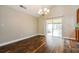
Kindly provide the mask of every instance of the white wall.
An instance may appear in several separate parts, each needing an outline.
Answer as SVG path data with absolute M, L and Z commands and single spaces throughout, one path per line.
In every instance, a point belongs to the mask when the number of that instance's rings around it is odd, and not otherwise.
M 44 28 L 45 24 L 45 20 L 48 18 L 54 17 L 63 16 L 63 36 L 66 37 L 74 37 L 75 35 L 74 31 L 75 29 L 74 24 L 76 24 L 76 11 L 78 7 L 79 9 L 79 6 L 56 6 L 52 7 L 52 9 L 50 13 L 50 14 L 45 17 L 41 17 L 37 20 L 38 19 L 34 17 L 27 14 L 23 14 L 22 12 L 14 10 L 6 6 L 0 6 L 0 44 L 3 43 L 14 40 L 19 39 L 25 37 L 26 37 L 37 34 L 37 33 L 40 34 L 44 34 L 45 30 L 45 26 Z
M 44 34 L 44 31 L 45 27 L 44 29 L 45 22 L 44 18 L 39 18 L 38 21 L 38 34 Z
M 77 10 L 79 7 L 79 6 L 63 6 L 64 10 L 64 14 L 63 25 L 63 33 L 64 37 L 68 37 L 75 38 L 75 30 L 76 18 L 77 17 L 76 14 Z
M 40 33 L 44 34 L 44 24 L 42 24 L 42 22 L 45 23 L 44 21 L 48 18 L 56 17 L 63 16 L 62 18 L 63 20 L 63 37 L 66 37 L 75 38 L 75 31 L 76 17 L 76 11 L 79 7 L 79 6 L 71 6 L 67 5 L 69 6 L 56 6 L 52 7 L 52 9 L 49 15 L 43 18 L 39 18 L 39 29 L 40 27 L 39 33 Z M 42 30 L 42 28 L 43 28 L 43 29 Z
M 37 19 L 34 17 L 27 14 L 23 14 L 22 12 L 14 10 L 6 6 L 0 6 L 0 44 L 3 43 L 11 41 L 22 38 L 27 37 L 32 35 L 36 35 L 37 33 Z

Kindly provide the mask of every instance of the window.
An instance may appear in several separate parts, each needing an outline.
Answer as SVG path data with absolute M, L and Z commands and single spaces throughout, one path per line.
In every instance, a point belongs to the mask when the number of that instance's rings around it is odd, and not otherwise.
M 53 36 L 60 37 L 62 37 L 62 19 L 60 18 L 56 18 L 51 20 L 53 21 L 52 24 L 52 28 Z
M 62 37 L 62 18 L 52 18 L 54 19 L 50 19 L 46 21 L 47 25 L 46 24 L 47 35 L 52 35 L 54 37 Z

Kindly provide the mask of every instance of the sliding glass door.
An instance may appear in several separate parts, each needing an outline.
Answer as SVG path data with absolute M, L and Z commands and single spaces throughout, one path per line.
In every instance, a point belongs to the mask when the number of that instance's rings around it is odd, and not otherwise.
M 49 35 L 55 37 L 62 37 L 62 18 L 53 18 L 55 19 L 50 19 L 46 20 L 46 35 Z
M 51 50 L 52 51 L 57 52 L 61 52 L 63 49 L 62 50 L 63 46 L 62 33 L 62 18 L 52 18 L 54 19 L 50 19 L 46 20 L 46 38 L 48 39 L 46 39 L 48 46 Z
M 52 36 L 53 32 L 52 34 L 52 24 L 51 23 L 47 23 L 46 26 L 46 35 L 48 35 Z

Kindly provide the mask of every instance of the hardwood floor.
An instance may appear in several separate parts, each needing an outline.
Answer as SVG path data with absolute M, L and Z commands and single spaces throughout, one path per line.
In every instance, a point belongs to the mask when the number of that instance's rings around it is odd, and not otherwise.
M 64 40 L 64 53 L 79 53 L 79 42 L 76 40 L 75 40 L 68 39 Z
M 30 37 L 32 38 L 25 39 L 21 41 L 14 43 L 1 47 L 0 48 L 0 52 L 3 53 L 3 52 L 8 53 L 26 53 L 24 52 L 29 53 L 35 53 L 39 52 L 37 53 L 45 52 L 49 52 L 46 46 L 45 37 L 43 36 L 36 36 L 34 37 Z
M 59 50 L 58 48 L 52 48 L 52 46 L 54 46 L 55 43 L 55 46 L 57 46 L 57 42 L 55 42 L 56 40 L 54 41 L 54 43 L 51 42 L 51 40 L 50 39 L 48 39 L 50 41 L 49 43 L 52 43 L 52 44 L 50 44 L 51 45 L 51 48 L 49 48 L 49 45 L 48 46 L 46 41 L 47 41 L 47 38 L 43 36 L 38 35 L 38 36 L 32 37 L 27 39 L 24 39 L 25 40 L 19 41 L 19 42 L 15 42 L 16 43 L 9 44 L 5 46 L 0 47 L 0 53 L 78 53 L 79 52 L 79 48 L 75 48 L 75 44 L 78 42 L 72 40 L 64 40 L 64 48 L 62 52 L 59 52 L 57 50 Z M 72 44 L 70 44 L 70 41 L 72 41 Z M 72 48 L 71 45 L 72 45 Z M 53 40 L 53 39 L 52 40 Z M 59 42 L 59 41 L 58 41 Z M 59 45 L 59 44 L 58 44 Z

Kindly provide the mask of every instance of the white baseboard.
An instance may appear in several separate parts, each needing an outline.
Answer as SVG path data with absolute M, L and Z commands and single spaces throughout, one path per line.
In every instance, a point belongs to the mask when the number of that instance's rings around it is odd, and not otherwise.
M 41 35 L 45 35 L 43 34 L 37 34 L 33 35 L 26 37 L 14 40 L 7 42 L 0 44 L 0 47 L 3 46 L 16 42 L 29 38 L 34 36 Z M 75 38 L 65 37 L 62 38 L 67 39 L 71 39 L 75 40 Z
M 64 39 L 68 39 L 75 40 L 75 38 L 73 37 L 63 37 Z
M 63 39 L 70 39 L 75 40 L 75 38 L 73 37 L 63 37 Z M 37 34 L 40 35 L 46 35 L 44 34 Z
M 38 34 L 34 34 L 36 35 L 33 35 L 26 37 L 14 40 L 7 42 L 0 44 L 0 47 L 3 46 L 16 42 L 29 38 L 35 36 L 39 35 Z
M 46 35 L 44 34 L 37 34 L 40 35 Z

